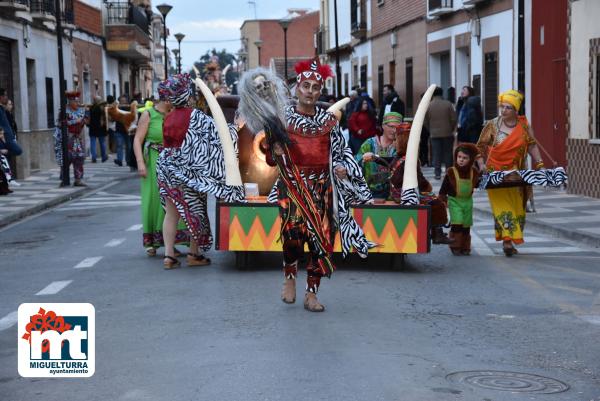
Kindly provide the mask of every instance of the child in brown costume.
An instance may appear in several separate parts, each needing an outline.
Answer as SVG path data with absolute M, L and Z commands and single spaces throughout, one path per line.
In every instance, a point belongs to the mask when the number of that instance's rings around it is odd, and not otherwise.
M 463 143 L 456 148 L 454 154 L 454 165 L 447 170 L 439 192 L 439 197 L 447 203 L 450 214 L 450 222 L 451 226 L 450 237 L 452 241 L 449 245 L 450 249 L 454 255 L 469 255 L 471 251 L 471 243 L 470 228 L 473 223 L 472 211 L 473 207 L 473 191 L 477 185 L 479 178 L 479 173 L 473 166 L 479 151 L 475 145 L 468 143 Z

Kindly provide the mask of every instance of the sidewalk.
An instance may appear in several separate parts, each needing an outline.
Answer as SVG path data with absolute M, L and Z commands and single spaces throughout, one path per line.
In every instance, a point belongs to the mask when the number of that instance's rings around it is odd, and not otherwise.
M 567 193 L 566 190 L 552 188 L 534 187 L 534 198 L 535 212 L 528 212 L 525 229 L 525 241 L 527 241 L 527 228 L 532 229 L 556 237 L 578 242 L 596 248 L 600 248 L 600 199 L 591 198 Z M 474 194 L 474 215 L 485 218 L 492 218 L 489 202 L 485 191 L 476 190 Z M 424 168 L 423 173 L 431 183 L 437 193 L 441 184 L 441 180 L 435 180 L 433 168 Z
M 120 167 L 115 165 L 112 157 L 104 163 L 91 163 L 90 158 L 86 159 L 84 167 L 84 181 L 89 187 L 71 187 L 59 188 L 60 182 L 59 178 L 60 172 L 58 167 L 45 171 L 36 173 L 25 179 L 17 181 L 21 186 L 10 186 L 14 192 L 6 196 L 0 196 L 0 228 L 26 217 L 83 195 L 114 181 L 137 177 L 136 172 L 131 172 L 127 166 Z M 71 178 L 71 185 L 74 179 Z

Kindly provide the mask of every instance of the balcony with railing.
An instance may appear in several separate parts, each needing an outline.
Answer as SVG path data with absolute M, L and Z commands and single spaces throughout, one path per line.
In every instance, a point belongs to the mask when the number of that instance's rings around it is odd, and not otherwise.
M 146 14 L 146 10 L 140 7 L 124 2 L 105 2 L 107 10 L 105 24 L 106 47 L 108 52 L 116 56 L 131 59 L 141 63 L 146 62 L 151 58 L 150 45 L 150 16 Z
M 28 0 L 29 8 L 32 18 L 43 21 L 56 21 L 55 0 Z M 60 3 L 61 8 L 62 22 L 65 28 L 74 28 L 74 11 L 73 0 L 61 0 Z
M 366 2 L 361 0 L 360 4 L 357 0 L 351 0 L 351 35 L 355 38 L 361 40 L 366 38 L 367 34 L 367 26 L 366 21 L 367 17 Z
M 453 6 L 453 0 L 428 0 L 428 13 L 429 17 L 438 17 L 442 15 L 450 13 L 454 11 Z
M 28 11 L 29 9 L 29 5 L 30 1 L 28 0 L 0 0 L 0 8 L 5 9 L 7 9 L 15 11 Z

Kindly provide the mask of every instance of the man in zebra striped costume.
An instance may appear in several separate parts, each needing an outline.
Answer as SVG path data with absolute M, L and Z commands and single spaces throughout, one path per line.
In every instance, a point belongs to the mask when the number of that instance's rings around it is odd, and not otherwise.
M 304 245 L 308 244 L 309 252 L 307 260 L 307 281 L 304 308 L 313 312 L 320 312 L 325 309 L 316 296 L 322 276 L 330 277 L 334 269 L 331 258 L 335 230 L 340 232 L 342 250 L 345 257 L 353 249 L 363 257 L 374 244 L 367 241 L 361 228 L 353 218 L 349 208 L 351 204 L 371 202 L 372 197 L 361 171 L 343 137 L 336 117 L 331 113 L 316 106 L 324 81 L 331 73 L 329 66 L 320 66 L 317 59 L 296 65 L 298 105 L 285 107 L 286 127 L 278 127 L 276 123 L 265 128 L 270 146 L 267 158 L 268 163 L 279 168 L 279 178 L 269 199 L 278 201 L 282 221 L 283 259 L 285 281 L 281 296 L 284 303 L 294 303 L 296 299 L 296 282 L 298 263 L 304 252 Z

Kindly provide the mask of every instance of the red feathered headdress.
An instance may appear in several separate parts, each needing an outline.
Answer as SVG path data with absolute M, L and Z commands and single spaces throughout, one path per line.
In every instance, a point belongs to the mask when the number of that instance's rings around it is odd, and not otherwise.
M 318 58 L 315 58 L 311 60 L 307 60 L 299 62 L 295 65 L 295 70 L 297 74 L 297 83 L 299 84 L 303 81 L 309 79 L 315 80 L 323 85 L 325 80 L 330 77 L 333 77 L 333 73 L 329 65 L 321 65 Z
M 66 91 L 65 94 L 68 100 L 69 99 L 76 99 L 80 97 L 80 92 L 75 90 L 71 90 L 73 91 Z

